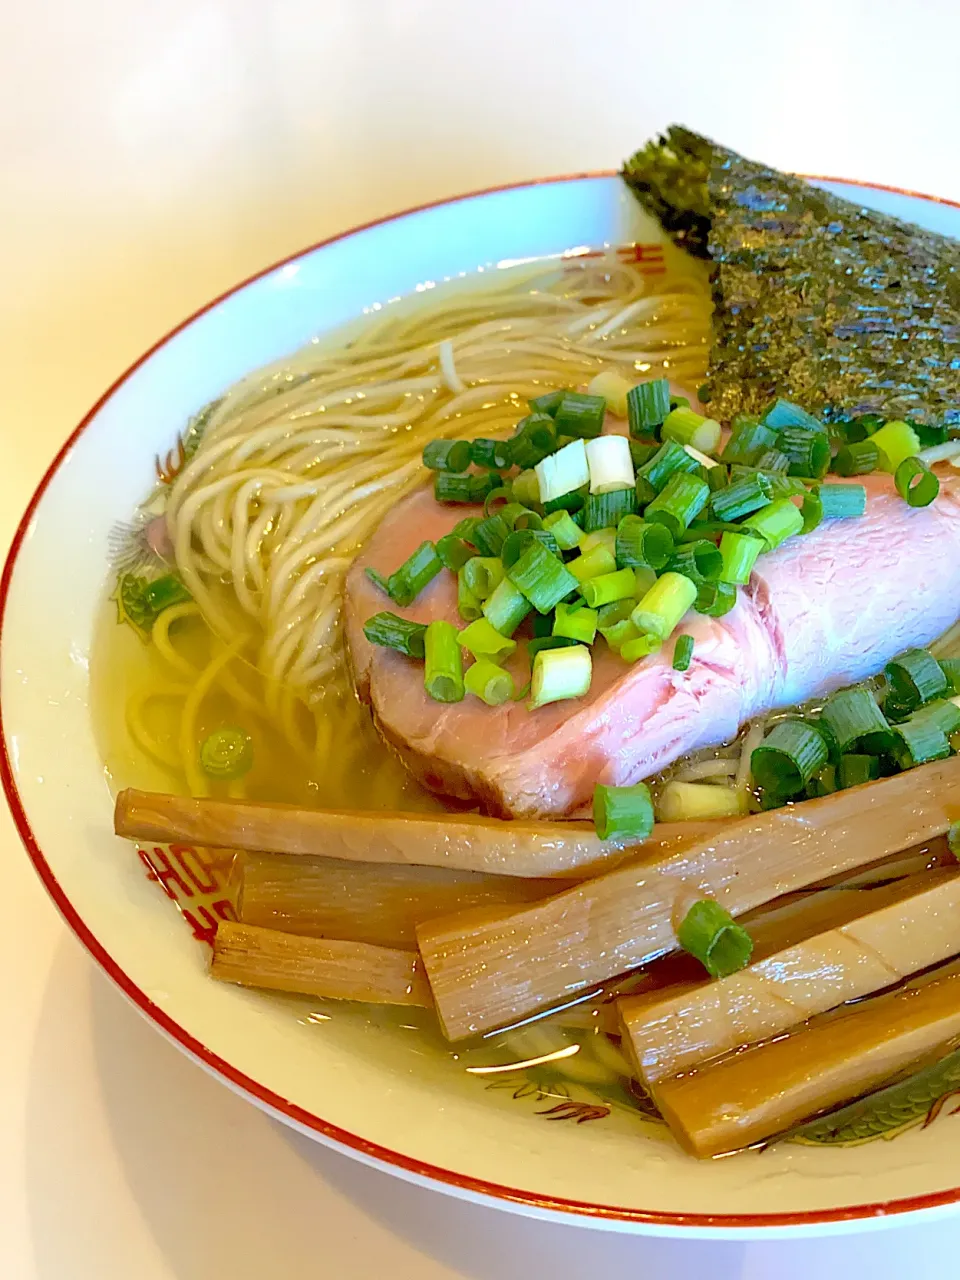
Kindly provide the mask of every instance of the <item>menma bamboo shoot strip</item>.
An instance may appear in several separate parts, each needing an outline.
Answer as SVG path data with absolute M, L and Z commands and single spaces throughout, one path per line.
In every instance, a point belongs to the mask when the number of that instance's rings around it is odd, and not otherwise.
M 424 924 L 416 933 L 445 1034 L 452 1040 L 509 1024 L 570 998 L 590 987 L 678 948 L 675 930 L 695 901 L 709 896 L 737 916 L 764 902 L 936 836 L 948 830 L 954 811 L 948 801 L 960 784 L 960 758 L 954 757 L 878 781 L 732 823 L 687 850 L 607 873 L 540 903 L 507 911 L 481 907 Z

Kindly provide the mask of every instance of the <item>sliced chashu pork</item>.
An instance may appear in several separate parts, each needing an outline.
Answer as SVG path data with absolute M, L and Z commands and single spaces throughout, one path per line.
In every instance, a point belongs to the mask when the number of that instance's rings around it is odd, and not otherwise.
M 399 504 L 385 519 L 347 576 L 346 635 L 358 692 L 369 702 L 379 728 L 424 786 L 448 797 L 480 803 L 488 812 L 505 816 L 568 815 L 590 800 L 596 782 L 624 785 L 650 776 L 687 752 L 732 740 L 742 723 L 762 712 L 794 704 L 873 675 L 904 649 L 927 644 L 960 618 L 960 475 L 944 466 L 939 497 L 931 507 L 913 510 L 897 495 L 890 476 L 867 476 L 868 506 L 863 518 L 830 521 L 763 557 L 733 611 L 718 621 L 691 612 L 678 629 L 694 637 L 694 657 L 686 673 L 672 670 L 672 642 L 651 657 L 629 666 L 599 640 L 593 649 L 594 677 L 588 696 L 529 711 L 521 701 L 494 709 L 469 696 L 460 704 L 437 704 L 423 690 L 423 664 L 367 643 L 361 627 L 372 614 L 387 608 L 421 622 L 442 617 L 458 624 L 455 577 L 444 570 L 407 609 L 397 609 L 364 575 L 366 565 L 390 573 L 425 539 L 436 540 L 473 509 L 438 505 L 426 488 Z M 527 676 L 519 653 L 514 657 L 519 685 Z

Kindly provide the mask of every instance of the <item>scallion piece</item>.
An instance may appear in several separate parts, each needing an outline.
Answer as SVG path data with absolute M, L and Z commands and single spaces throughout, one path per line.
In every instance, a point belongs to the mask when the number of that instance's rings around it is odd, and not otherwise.
M 496 707 L 514 698 L 515 688 L 512 676 L 487 658 L 480 657 L 466 670 L 463 681 L 466 691 L 479 698 L 489 706 Z
M 422 659 L 424 655 L 424 637 L 426 630 L 426 625 L 399 616 L 389 612 L 381 612 L 368 619 L 363 628 L 365 636 L 371 643 L 392 648 L 407 656 Z
M 145 584 L 141 590 L 145 614 L 155 617 L 171 606 L 191 602 L 192 596 L 178 575 L 174 571 L 162 575 Z
M 711 492 L 707 483 L 697 476 L 683 472 L 676 472 L 653 501 L 647 507 L 644 513 L 645 521 L 664 524 L 676 540 L 704 509 L 709 501 Z
M 523 552 L 520 557 L 507 571 L 507 576 L 512 583 L 540 613 L 547 613 L 576 588 L 579 582 L 568 570 L 561 561 L 539 542 L 533 542 Z
M 803 535 L 813 532 L 820 524 L 824 517 L 824 511 L 821 499 L 821 486 L 816 486 L 804 492 L 800 508 L 800 512 L 802 524 L 799 532 Z
M 534 470 L 524 470 L 510 482 L 514 499 L 527 507 L 540 502 L 540 489 L 537 475 Z
M 734 921 L 730 913 L 710 898 L 695 902 L 685 916 L 677 931 L 677 938 L 681 948 L 699 960 L 710 976 L 717 979 L 726 977 L 748 966 L 753 950 L 753 943 L 748 932 Z
M 597 437 L 601 434 L 607 404 L 603 397 L 576 392 L 568 391 L 563 396 L 553 416 L 555 421 L 557 434 L 586 439 Z
M 411 604 L 420 592 L 443 568 L 443 564 L 433 543 L 425 540 L 397 570 L 386 579 L 385 588 L 391 599 L 402 608 Z M 381 575 L 368 569 L 367 574 L 379 587 L 384 588 L 384 581 Z
M 434 700 L 446 703 L 460 702 L 464 696 L 464 683 L 462 658 L 457 629 L 450 623 L 439 618 L 427 626 L 424 638 L 425 654 L 424 685 L 427 692 Z
M 627 396 L 634 385 L 612 370 L 604 370 L 593 378 L 586 389 L 589 395 L 602 397 L 608 409 L 619 418 L 628 417 Z
M 711 494 L 711 506 L 714 514 L 718 520 L 726 522 L 736 521 L 768 505 L 772 500 L 772 488 L 770 480 L 759 472 L 755 472 Z
M 589 484 L 590 476 L 585 445 L 583 439 L 577 439 L 537 462 L 535 469 L 538 485 L 538 500 L 542 503 L 547 503 L 579 489 Z M 513 481 L 516 494 L 517 481 Z
M 697 586 L 689 579 L 678 573 L 667 571 L 659 578 L 651 589 L 645 594 L 631 614 L 631 620 L 640 632 L 655 636 L 662 641 L 667 639 L 681 619 L 692 606 L 697 596 Z
M 913 508 L 925 507 L 931 504 L 937 496 L 940 488 L 939 479 L 919 457 L 907 457 L 897 467 L 895 475 L 895 485 L 900 496 Z
M 823 519 L 852 518 L 863 516 L 866 509 L 866 488 L 861 484 L 851 484 L 829 483 L 821 486 L 816 490 L 822 505 Z
M 437 553 L 444 567 L 456 573 L 475 554 L 474 548 L 454 533 L 442 536 L 437 542 L 436 547 Z
M 821 710 L 821 718 L 831 733 L 841 754 L 857 750 L 872 754 L 879 754 L 888 748 L 892 740 L 890 727 L 871 692 L 862 686 L 852 686 L 838 691 L 827 698 Z
M 660 571 L 666 566 L 674 550 L 673 538 L 666 526 L 658 523 L 648 523 L 633 515 L 623 518 L 617 529 L 615 547 L 617 565 L 621 568 L 630 567 L 646 567 Z
M 588 495 L 585 501 L 583 511 L 583 527 L 587 533 L 602 529 L 616 529 L 624 517 L 635 513 L 637 508 L 637 493 L 634 487 L 618 489 L 602 493 Z
M 579 584 L 591 579 L 615 571 L 617 567 L 616 559 L 606 546 L 597 546 L 582 554 L 567 563 L 566 568 L 574 577 Z
M 567 511 L 559 510 L 549 514 L 545 519 L 543 525 L 544 531 L 551 532 L 561 550 L 571 550 L 578 547 L 583 537 L 583 532 Z
M 510 531 L 509 527 L 500 515 L 490 515 L 479 521 L 474 530 L 471 540 L 483 557 L 495 557 L 501 554 L 504 541 Z
M 719 546 L 722 562 L 720 582 L 735 585 L 744 585 L 748 582 L 755 563 L 765 545 L 763 538 L 754 536 L 746 532 L 723 532 Z
M 705 582 L 718 582 L 723 568 L 723 558 L 716 544 L 706 539 L 680 544 L 669 562 L 670 569 L 687 577 L 698 586 Z
M 422 455 L 423 464 L 431 470 L 460 473 L 466 471 L 471 462 L 471 445 L 469 441 L 458 440 L 454 441 L 439 439 L 430 442 L 424 447 Z
M 541 530 L 545 522 L 538 512 L 532 510 L 519 503 L 511 501 L 501 508 L 497 513 L 511 531 L 524 530 Z
M 481 616 L 459 633 L 459 642 L 476 658 L 503 659 L 511 655 L 516 649 L 516 642 L 500 633 L 486 618 Z
M 715 618 L 722 617 L 732 609 L 736 603 L 737 597 L 737 586 L 721 581 L 714 583 L 706 582 L 699 584 L 696 601 L 694 606 L 697 612 Z
M 731 433 L 720 455 L 721 461 L 727 464 L 753 465 L 760 454 L 766 450 L 777 446 L 778 436 L 776 431 L 761 423 L 755 418 L 746 414 L 737 414 L 731 425 Z
M 503 565 L 507 569 L 511 568 L 521 556 L 528 546 L 538 542 L 545 546 L 552 554 L 559 555 L 560 549 L 556 540 L 549 531 L 524 529 L 513 531 L 504 541 L 500 555 Z
M 595 829 L 600 839 L 635 843 L 644 840 L 652 833 L 655 819 L 653 803 L 649 787 L 642 782 L 631 786 L 609 786 L 598 784 L 595 788 L 593 802 L 593 813 Z
M 554 415 L 566 392 L 562 388 L 539 396 L 528 401 L 529 408 L 535 413 Z
M 759 471 L 787 474 L 790 466 L 790 459 L 778 449 L 772 448 L 764 451 L 756 457 L 756 466 Z
M 476 598 L 481 601 L 488 599 L 504 577 L 504 565 L 498 557 L 473 557 L 463 566 L 466 585 Z
M 950 744 L 947 737 L 934 718 L 915 713 L 893 728 L 896 739 L 894 754 L 901 768 L 908 768 L 940 759 L 947 758 L 951 752 Z
M 960 706 L 948 699 L 938 699 L 924 705 L 912 714 L 911 720 L 923 718 L 935 724 L 948 737 L 960 731 Z
M 901 655 L 886 665 L 886 673 L 896 700 L 907 709 L 912 710 L 933 699 L 943 695 L 947 688 L 947 679 L 942 668 L 926 649 L 913 649 Z
M 640 633 L 634 636 L 625 636 L 621 639 L 619 647 L 620 656 L 626 661 L 631 663 L 649 656 L 658 651 L 662 646 L 662 641 L 655 635 L 644 633 Z M 634 627 L 632 621 L 629 626 Z
M 706 475 L 707 482 L 710 488 L 712 493 L 722 490 L 730 484 L 730 473 L 728 467 L 722 463 L 718 463 L 707 470 Z
M 601 607 L 598 611 L 598 630 L 603 634 L 612 627 L 629 619 L 635 605 L 635 600 L 624 599 Z
M 506 576 L 482 606 L 482 613 L 496 630 L 505 636 L 511 636 L 530 611 L 531 605 Z
M 531 681 L 531 697 L 528 706 L 532 710 L 557 701 L 581 697 L 589 691 L 592 675 L 592 661 L 590 649 L 584 645 L 574 644 L 566 647 L 542 650 L 535 655 Z
M 437 502 L 450 503 L 473 504 L 482 503 L 490 490 L 499 486 L 498 477 L 492 473 L 481 475 L 473 473 L 458 474 L 446 472 L 437 472 L 434 481 L 434 495 Z
M 844 754 L 841 758 L 837 773 L 837 782 L 840 789 L 845 789 L 863 784 L 879 777 L 879 760 L 876 756 L 863 754 Z
M 581 584 L 580 589 L 587 605 L 592 609 L 624 599 L 633 599 L 636 585 L 634 573 L 631 568 L 625 568 L 614 572 L 589 579 Z
M 769 427 L 779 430 L 790 427 L 798 427 L 814 431 L 825 432 L 825 427 L 820 420 L 799 406 L 782 398 L 778 398 L 767 407 L 762 416 L 762 421 Z
M 628 440 L 620 435 L 610 434 L 586 441 L 586 449 L 590 478 L 590 494 L 597 495 L 622 489 L 629 489 L 634 492 L 636 478 Z
M 776 448 L 790 460 L 789 475 L 818 478 L 826 474 L 831 461 L 831 452 L 829 438 L 821 431 L 813 431 L 798 427 L 787 427 L 782 430 L 777 438 Z
M 701 470 L 699 463 L 676 442 L 671 440 L 664 442 L 651 459 L 640 468 L 637 474 L 638 495 L 645 484 L 655 496 L 661 492 L 674 474 L 680 472 L 695 474 Z
M 557 605 L 552 630 L 553 636 L 565 638 L 591 646 L 595 640 L 599 619 L 598 612 L 592 608 L 569 606 L 561 603 Z
M 565 511 L 576 517 L 582 510 L 584 503 L 589 492 L 589 487 L 585 485 L 556 498 L 548 500 L 541 504 L 546 516 L 557 511 Z M 582 519 L 578 519 L 578 523 L 582 524 Z
M 223 781 L 232 781 L 241 778 L 252 768 L 254 761 L 254 747 L 252 738 L 247 731 L 237 726 L 223 726 L 212 731 L 202 742 L 199 752 L 199 758 L 202 769 L 210 777 Z
M 688 634 L 682 634 L 677 639 L 674 647 L 673 662 L 673 669 L 680 672 L 686 672 L 690 666 L 694 649 L 694 637 Z
M 510 442 L 512 463 L 522 468 L 534 466 L 557 448 L 557 429 L 552 416 L 535 412 L 524 419 L 518 424 L 515 434 Z
M 806 786 L 805 795 L 809 798 L 816 798 L 835 793 L 838 788 L 838 777 L 837 768 L 832 764 L 828 764 L 818 771 Z M 789 797 L 779 797 L 776 792 L 763 793 L 762 804 L 764 809 L 776 807 L 786 802 Z
M 480 518 L 472 516 L 470 517 L 465 517 L 456 524 L 451 533 L 469 543 L 473 543 L 473 534 L 477 526 L 480 522 Z
M 609 647 L 613 650 L 619 652 L 624 644 L 641 638 L 641 634 L 628 617 L 606 627 L 602 633 Z M 653 641 L 659 645 L 655 637 L 643 637 L 644 639 Z
M 634 438 L 652 434 L 653 430 L 661 426 L 671 410 L 671 399 L 668 379 L 662 378 L 637 385 L 627 393 L 626 402 L 630 435 Z
M 470 462 L 477 466 L 488 469 L 500 471 L 509 469 L 514 464 L 513 453 L 513 442 L 509 440 L 499 440 L 479 438 L 470 442 Z M 455 469 L 463 470 L 463 467 Z
M 467 585 L 463 567 L 457 573 L 457 598 L 458 612 L 461 618 L 468 622 L 475 620 L 481 616 L 481 603 Z
M 871 436 L 870 442 L 879 452 L 878 468 L 893 475 L 905 459 L 918 454 L 922 446 L 916 432 L 907 422 L 898 420 L 887 423 Z
M 580 555 L 585 555 L 597 548 L 602 547 L 614 555 L 616 546 L 616 531 L 612 528 L 601 528 L 583 534 L 579 547 Z
M 960 658 L 940 658 L 939 663 L 947 681 L 947 694 L 952 697 L 960 694 Z
M 870 438 L 862 441 L 848 443 L 840 448 L 833 463 L 833 471 L 844 477 L 867 474 L 876 470 L 879 464 L 879 450 Z
M 696 413 L 688 407 L 680 407 L 670 411 L 663 423 L 661 434 L 663 440 L 671 439 L 683 446 L 688 446 L 707 454 L 712 454 L 719 444 L 721 433 L 720 423 Z
M 485 518 L 495 514 L 502 516 L 507 507 L 511 505 L 513 500 L 512 488 L 508 482 L 487 493 L 483 506 Z M 513 504 L 518 506 L 521 504 Z
M 549 635 L 547 636 L 537 636 L 528 642 L 526 647 L 529 660 L 532 662 L 538 652 L 549 650 L 570 647 L 580 643 L 572 638 Z
M 631 458 L 636 469 L 642 467 L 653 458 L 660 448 L 659 444 L 655 442 L 649 443 L 630 439 L 629 444 Z
M 761 536 L 768 551 L 774 549 L 788 538 L 801 532 L 804 521 L 800 510 L 788 497 L 777 500 L 755 513 L 743 522 L 744 528 L 753 530 Z
M 829 750 L 824 735 L 805 720 L 787 719 L 777 723 L 753 752 L 751 758 L 751 772 L 756 783 L 766 790 L 774 791 L 784 796 L 794 795 L 803 789 L 812 777 L 829 761 Z

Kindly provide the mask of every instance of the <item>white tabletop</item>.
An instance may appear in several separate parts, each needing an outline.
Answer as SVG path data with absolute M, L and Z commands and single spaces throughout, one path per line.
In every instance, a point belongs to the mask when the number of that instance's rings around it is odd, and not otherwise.
M 273 259 L 352 224 L 428 199 L 529 176 L 613 167 L 651 132 L 675 118 L 785 169 L 862 178 L 960 199 L 956 59 L 960 13 L 955 1 L 808 0 L 802 5 L 694 0 L 662 7 L 643 0 L 488 0 L 476 5 L 453 0 L 115 0 L 4 5 L 0 49 L 0 539 L 4 548 L 34 485 L 58 445 L 102 390 L 150 343 L 211 296 Z M 0 1275 L 6 1280 L 301 1280 L 308 1277 L 408 1280 L 563 1280 L 599 1276 L 750 1278 L 939 1276 L 960 1245 L 960 1220 L 838 1240 L 758 1245 L 649 1241 L 533 1222 L 412 1188 L 294 1136 L 207 1076 L 156 1035 L 95 970 L 45 899 L 5 812 L 0 816 Z

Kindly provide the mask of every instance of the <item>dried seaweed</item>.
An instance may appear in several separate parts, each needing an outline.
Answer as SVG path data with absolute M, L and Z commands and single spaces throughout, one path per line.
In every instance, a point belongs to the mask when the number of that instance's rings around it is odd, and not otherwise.
M 931 425 L 960 424 L 960 243 L 836 197 L 789 175 L 748 160 L 676 125 L 626 163 L 623 178 L 681 247 L 714 263 L 715 334 L 707 380 L 701 392 L 715 417 L 729 419 L 738 411 L 757 412 L 777 393 L 830 420 L 873 412 Z

